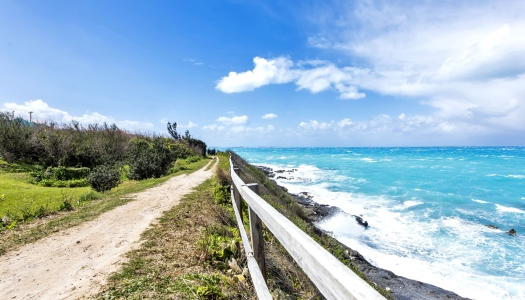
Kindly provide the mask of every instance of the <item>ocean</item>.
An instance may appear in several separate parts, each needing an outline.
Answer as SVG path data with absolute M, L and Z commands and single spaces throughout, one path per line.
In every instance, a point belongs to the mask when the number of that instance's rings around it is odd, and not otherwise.
M 317 203 L 340 207 L 342 211 L 319 223 L 319 227 L 330 232 L 341 242 L 358 251 L 372 264 L 405 277 L 429 283 L 473 299 L 525 299 L 525 147 L 448 147 L 394 148 L 248 148 L 240 147 L 231 149 L 252 164 L 285 170 L 298 169 L 291 173 L 285 173 L 277 182 L 292 193 L 309 192 Z M 370 225 L 366 229 L 358 225 L 350 214 L 362 216 Z M 506 234 L 511 228 L 516 230 L 517 236 Z M 489 223 L 500 228 L 491 230 Z

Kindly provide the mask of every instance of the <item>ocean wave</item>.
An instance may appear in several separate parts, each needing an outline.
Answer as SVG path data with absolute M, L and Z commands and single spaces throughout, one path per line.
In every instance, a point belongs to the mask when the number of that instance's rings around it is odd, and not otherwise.
M 525 213 L 525 211 L 518 208 L 511 207 L 505 206 L 499 204 L 495 204 L 496 208 L 499 212 L 510 213 Z
M 422 201 L 412 200 L 406 200 L 408 201 L 404 201 L 403 204 L 405 208 L 413 207 L 424 203 Z
M 511 178 L 521 179 L 525 178 L 525 175 L 508 175 L 504 177 Z
M 373 163 L 377 162 L 377 161 L 371 158 L 363 158 L 359 160 L 368 162 Z
M 473 201 L 479 203 L 486 204 L 490 202 L 488 202 L 483 200 L 475 199 L 470 199 Z

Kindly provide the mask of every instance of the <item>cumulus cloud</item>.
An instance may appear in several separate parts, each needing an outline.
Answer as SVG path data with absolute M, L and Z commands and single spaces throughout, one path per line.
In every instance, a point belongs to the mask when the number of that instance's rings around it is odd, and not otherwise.
M 192 123 L 194 122 L 188 121 L 190 122 L 186 125 L 179 125 L 179 128 L 193 128 L 198 127 L 198 124 Z
M 260 57 L 255 57 L 253 61 L 255 65 L 254 69 L 242 73 L 231 72 L 220 80 L 216 86 L 217 89 L 225 93 L 233 93 L 251 91 L 262 86 L 272 84 L 281 84 L 293 82 L 296 84 L 298 90 L 306 89 L 315 94 L 330 89 L 338 91 L 341 99 L 359 99 L 365 97 L 365 93 L 359 93 L 357 87 L 351 83 L 355 73 L 360 74 L 367 71 L 366 70 L 350 67 L 339 68 L 330 62 L 317 60 L 307 61 L 300 61 L 296 63 L 286 57 L 280 57 L 268 60 Z
M 253 127 L 239 126 L 235 126 L 231 128 L 230 127 L 230 132 L 235 134 L 246 133 L 258 133 L 262 134 L 271 132 L 275 130 L 275 128 L 273 125 L 269 125 L 265 127 Z
M 117 120 L 112 117 L 103 115 L 97 112 L 87 112 L 80 116 L 72 116 L 67 112 L 56 108 L 50 107 L 47 103 L 40 99 L 36 100 L 32 100 L 28 101 L 23 104 L 19 104 L 10 102 L 4 103 L 0 110 L 11 112 L 14 111 L 15 115 L 19 115 L 29 119 L 29 112 L 32 112 L 32 119 L 38 121 L 46 121 L 51 120 L 51 121 L 67 123 L 68 122 L 75 121 L 83 124 L 104 123 L 112 124 L 113 123 L 122 128 L 136 130 L 153 129 L 153 124 L 148 122 L 125 120 Z
M 225 127 L 224 126 L 220 126 L 215 124 L 210 124 L 212 125 L 206 125 L 202 127 L 203 130 L 212 131 L 221 131 L 225 129 Z
M 383 95 L 401 96 L 415 99 L 420 103 L 436 109 L 431 116 L 443 128 L 475 128 L 489 132 L 497 128 L 502 131 L 511 130 L 525 130 L 525 63 L 522 57 L 525 52 L 525 19 L 516 11 L 525 11 L 525 1 L 478 1 L 474 10 L 470 1 L 440 2 L 422 2 L 407 4 L 403 1 L 365 0 L 325 7 L 323 11 L 316 11 L 309 20 L 317 26 L 317 31 L 307 40 L 310 46 L 325 49 L 330 48 L 363 62 L 360 66 L 353 70 L 342 88 L 333 85 L 340 93 L 341 99 L 347 96 L 353 99 L 359 97 L 359 89 L 370 90 Z M 337 75 L 345 67 L 330 70 L 331 75 Z M 407 116 L 399 116 L 402 121 Z
M 334 123 L 333 121 L 329 123 L 323 122 L 321 122 L 321 123 L 316 120 L 311 120 L 308 122 L 302 122 L 297 126 L 300 128 L 305 129 L 324 130 L 325 130 L 333 128 Z
M 269 113 L 264 115 L 260 118 L 265 119 L 272 119 L 277 118 L 277 115 L 272 113 Z
M 371 137 L 382 136 L 386 138 L 381 142 L 392 142 L 401 135 L 408 136 L 412 135 L 423 136 L 445 135 L 460 136 L 465 133 L 472 134 L 477 134 L 481 133 L 481 127 L 465 123 L 458 126 L 459 123 L 453 124 L 447 120 L 431 116 L 415 115 L 407 116 L 404 112 L 397 117 L 392 117 L 387 114 L 380 114 L 372 117 L 367 121 L 363 121 L 357 122 L 347 118 L 337 121 L 322 122 L 315 120 L 311 120 L 307 122 L 300 122 L 298 126 L 299 132 L 307 132 L 313 135 L 317 133 L 326 136 L 328 131 L 343 136 L 351 134 L 365 135 Z
M 248 122 L 248 118 L 245 114 L 244 116 L 222 117 L 219 117 L 216 121 L 227 125 L 236 124 L 245 124 Z

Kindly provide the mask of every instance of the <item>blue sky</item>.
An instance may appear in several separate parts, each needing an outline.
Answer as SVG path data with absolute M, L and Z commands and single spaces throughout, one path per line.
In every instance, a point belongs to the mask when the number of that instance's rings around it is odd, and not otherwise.
M 5 1 L 0 2 L 0 110 L 13 112 L 27 119 L 29 110 L 37 120 L 108 122 L 130 130 L 165 133 L 166 121 L 177 122 L 181 131 L 187 130 L 211 146 L 423 146 L 446 145 L 525 145 L 525 1 L 515 1 L 170 1 Z

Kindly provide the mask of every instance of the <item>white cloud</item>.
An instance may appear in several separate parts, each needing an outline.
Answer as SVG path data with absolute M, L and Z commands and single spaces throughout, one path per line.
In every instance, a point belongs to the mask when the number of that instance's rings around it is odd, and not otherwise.
M 271 84 L 287 83 L 293 80 L 293 75 L 288 70 L 293 64 L 290 60 L 284 57 L 280 57 L 272 60 L 267 60 L 256 56 L 253 60 L 255 67 L 252 71 L 248 71 L 240 73 L 230 72 L 227 76 L 220 79 L 216 87 L 219 90 L 226 93 L 231 93 L 248 91 L 252 91 L 256 88 L 266 85 Z
M 355 123 L 350 120 L 352 119 L 346 118 L 344 119 L 343 119 L 336 124 L 341 128 L 347 127 L 352 125 Z
M 260 57 L 256 57 L 253 59 L 255 66 L 253 70 L 240 73 L 233 72 L 219 80 L 216 89 L 226 93 L 231 93 L 251 91 L 262 86 L 272 84 L 281 84 L 295 82 L 299 90 L 306 89 L 315 94 L 330 89 L 338 90 L 341 99 L 359 99 L 365 97 L 365 93 L 359 93 L 357 87 L 351 84 L 352 79 L 355 73 L 360 74 L 367 71 L 351 67 L 339 68 L 330 62 L 317 60 L 307 61 L 301 61 L 296 64 L 288 58 L 284 57 L 280 57 L 268 60 Z
M 188 121 L 190 122 L 186 125 L 179 125 L 179 128 L 193 128 L 198 127 L 198 124 L 192 123 L 194 122 Z
M 331 129 L 332 129 L 334 124 L 333 120 L 331 123 L 322 122 L 320 123 L 316 120 L 311 120 L 308 122 L 301 122 L 298 126 L 299 128 L 304 129 L 324 130 Z
M 29 119 L 29 112 L 33 111 L 32 118 L 33 120 L 42 122 L 45 121 L 53 121 L 61 123 L 66 123 L 74 121 L 84 124 L 102 123 L 106 123 L 110 124 L 114 123 L 119 127 L 125 129 L 137 130 L 152 129 L 154 127 L 152 123 L 147 122 L 124 120 L 117 120 L 112 117 L 103 115 L 97 112 L 87 112 L 80 116 L 71 116 L 68 112 L 58 109 L 50 107 L 47 103 L 40 99 L 36 100 L 32 100 L 28 101 L 23 104 L 19 104 L 8 102 L 3 104 L 1 110 L 10 112 L 15 111 L 15 115 L 20 115 L 25 118 Z
M 383 95 L 401 96 L 415 99 L 420 103 L 435 108 L 433 119 L 442 121 L 441 128 L 472 128 L 489 133 L 496 128 L 502 132 L 509 130 L 525 131 L 525 61 L 522 56 L 525 51 L 525 19 L 517 12 L 525 11 L 525 1 L 477 1 L 474 7 L 470 1 L 438 2 L 420 2 L 408 4 L 404 1 L 366 0 L 324 7 L 323 11 L 316 10 L 309 18 L 317 27 L 317 31 L 308 40 L 310 46 L 339 51 L 362 64 L 350 73 L 343 68 L 330 70 L 330 74 L 335 75 L 340 71 L 352 75 L 341 80 L 345 85 L 340 89 L 335 82 L 334 86 L 341 94 L 341 99 L 347 96 L 353 99 L 360 97 L 359 89 L 370 90 Z
M 216 121 L 223 123 L 227 125 L 236 124 L 246 124 L 248 120 L 248 118 L 245 114 L 244 116 L 234 116 L 230 118 L 231 117 L 219 117 Z
M 323 49 L 331 47 L 332 45 L 330 42 L 330 41 L 323 37 L 308 37 L 308 45 L 312 47 L 319 48 Z
M 273 125 L 269 125 L 265 127 L 253 127 L 239 126 L 235 126 L 230 129 L 230 132 L 234 134 L 249 133 L 247 134 L 254 133 L 258 133 L 262 134 L 269 133 L 275 130 L 275 128 Z
M 272 113 L 268 113 L 264 115 L 260 118 L 265 119 L 272 119 L 277 118 L 277 115 Z
M 212 125 L 207 125 L 202 127 L 203 130 L 213 131 L 218 130 L 216 131 L 221 131 L 225 129 L 225 127 L 223 126 L 219 126 L 215 124 L 210 124 Z

